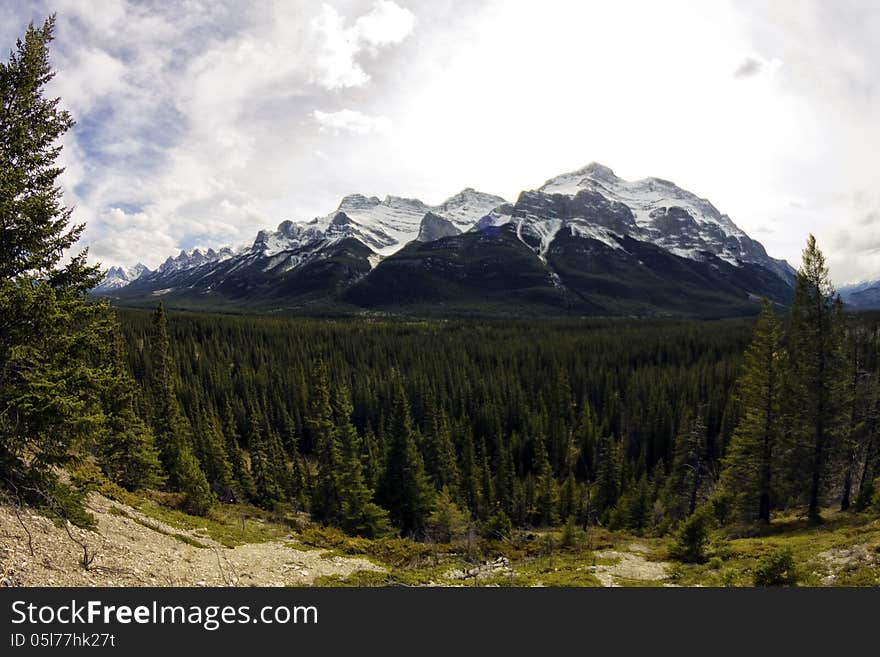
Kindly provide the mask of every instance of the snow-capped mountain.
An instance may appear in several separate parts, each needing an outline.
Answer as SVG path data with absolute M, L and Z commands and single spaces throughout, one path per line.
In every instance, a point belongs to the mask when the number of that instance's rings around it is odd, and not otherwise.
M 728 216 L 720 213 L 709 201 L 660 178 L 649 178 L 632 182 L 621 179 L 609 168 L 597 163 L 591 163 L 584 168 L 552 178 L 536 190 L 522 193 L 515 206 L 503 206 L 483 220 L 483 225 L 501 225 L 511 221 L 515 223 L 519 234 L 528 239 L 542 258 L 557 232 L 563 228 L 600 240 L 616 249 L 618 244 L 613 236 L 627 236 L 656 245 L 676 255 L 691 259 L 700 259 L 707 252 L 736 266 L 745 263 L 759 264 L 792 282 L 795 272 L 787 262 L 770 258 L 761 244 L 753 240 L 734 224 Z
M 102 292 L 114 290 L 125 286 L 137 279 L 145 272 L 149 270 L 141 262 L 131 267 L 126 268 L 117 266 L 108 269 L 101 283 L 95 289 L 96 292 Z
M 862 281 L 864 282 L 841 286 L 838 291 L 845 304 L 853 308 L 865 310 L 872 309 L 880 309 L 880 281 Z
M 99 292 L 135 303 L 152 303 L 160 296 L 182 307 L 251 307 L 323 312 L 355 312 L 364 308 L 395 312 L 406 307 L 422 313 L 464 307 L 469 315 L 475 312 L 577 314 L 693 314 L 719 316 L 751 312 L 762 295 L 786 304 L 795 272 L 786 262 L 775 259 L 706 200 L 657 177 L 633 182 L 620 179 L 609 168 L 594 163 L 577 171 L 552 178 L 538 188 L 522 192 L 515 203 L 468 188 L 433 207 L 417 199 L 347 195 L 334 211 L 308 221 L 284 221 L 274 230 L 262 230 L 248 247 L 185 251 L 166 260 L 155 272 L 146 271 L 130 283 L 103 287 Z M 123 281 L 118 272 L 112 271 L 113 281 Z
M 181 250 L 177 257 L 173 257 L 169 256 L 164 263 L 159 266 L 156 271 L 160 273 L 169 273 L 193 268 L 208 263 L 226 260 L 234 255 L 233 250 L 229 247 L 225 247 L 216 252 L 212 247 L 203 252 L 197 248 L 189 251 Z
M 298 248 L 311 241 L 331 235 L 353 237 L 383 256 L 391 254 L 418 236 L 424 217 L 429 213 L 446 220 L 461 231 L 469 229 L 479 218 L 506 201 L 502 198 L 470 189 L 466 189 L 436 206 L 430 206 L 417 199 L 388 196 L 383 200 L 358 194 L 346 196 L 333 212 L 306 223 L 283 222 L 274 233 L 267 233 L 260 238 L 267 244 L 268 254 L 291 248 Z

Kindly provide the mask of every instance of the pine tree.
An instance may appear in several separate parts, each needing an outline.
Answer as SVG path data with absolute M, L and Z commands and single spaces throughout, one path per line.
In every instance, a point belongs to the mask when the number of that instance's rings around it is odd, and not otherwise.
M 165 479 L 152 431 L 135 412 L 134 398 L 135 384 L 129 372 L 125 357 L 125 345 L 116 319 L 117 328 L 114 332 L 114 356 L 112 364 L 112 376 L 105 396 L 106 430 L 98 445 L 98 463 L 106 475 L 114 482 L 129 490 L 144 488 L 158 488 L 164 484 Z
M 860 457 L 868 453 L 867 418 L 871 404 L 872 386 L 865 365 L 865 357 L 870 348 L 870 341 L 866 331 L 860 330 L 855 326 L 855 322 L 849 322 L 846 338 L 847 358 L 848 364 L 846 394 L 845 398 L 847 423 L 843 437 L 841 453 L 843 464 L 843 478 L 840 502 L 840 511 L 847 511 L 850 507 Z
M 592 504 L 597 517 L 601 517 L 616 504 L 620 491 L 621 484 L 620 455 L 617 443 L 612 436 L 603 436 L 598 440 L 596 460 L 596 477 L 594 485 L 595 492 L 592 496 Z
M 536 458 L 538 469 L 536 487 L 536 501 L 537 523 L 548 527 L 559 523 L 559 489 L 542 439 L 537 440 L 538 451 Z
M 365 482 L 361 457 L 361 441 L 351 421 L 353 409 L 348 388 L 342 387 L 334 395 L 334 440 L 339 450 L 341 467 L 339 480 L 340 518 L 340 527 L 349 534 L 372 538 L 388 534 L 391 528 L 388 513 L 373 501 L 374 493 Z
M 153 428 L 163 465 L 169 477 L 170 485 L 184 494 L 184 507 L 192 513 L 205 514 L 213 502 L 213 495 L 206 477 L 193 451 L 191 430 L 176 395 L 173 366 L 167 329 L 167 319 L 161 301 L 153 315 L 153 330 L 151 344 L 152 389 L 154 405 Z
M 435 487 L 438 491 L 446 487 L 454 498 L 458 495 L 460 477 L 450 424 L 443 410 L 437 410 L 434 404 L 428 403 L 428 415 L 429 423 L 428 430 L 425 437 L 426 449 L 425 461 L 427 469 Z
M 709 462 L 707 456 L 707 433 L 705 421 L 701 411 L 693 413 L 687 408 L 682 417 L 680 433 L 676 440 L 672 467 L 666 485 L 664 496 L 668 515 L 671 520 L 680 520 L 693 514 L 697 507 L 709 474 Z
M 194 442 L 197 446 L 196 453 L 212 489 L 222 501 L 229 502 L 234 500 L 232 467 L 226 449 L 225 440 L 215 414 L 199 402 L 196 411 L 196 420 Z
M 842 349 L 842 306 L 830 281 L 828 269 L 814 237 L 810 234 L 797 279 L 791 313 L 791 325 L 788 336 L 791 393 L 787 419 L 791 422 L 795 472 L 805 472 L 804 488 L 807 492 L 808 517 L 814 521 L 819 520 L 820 505 L 832 457 L 838 445 L 844 425 L 843 402 L 845 367 Z
M 86 292 L 100 281 L 100 270 L 86 263 L 86 250 L 74 255 L 64 264 L 85 226 L 71 224 L 71 210 L 64 207 L 59 177 L 63 171 L 56 162 L 62 147 L 57 142 L 74 123 L 70 115 L 59 107 L 60 99 L 45 98 L 46 85 L 55 77 L 49 61 L 49 47 L 54 35 L 54 15 L 37 28 L 31 23 L 4 63 L 0 63 L 0 410 L 0 487 L 8 488 L 28 501 L 45 506 L 47 497 L 61 514 L 88 520 L 76 495 L 58 476 L 59 470 L 74 464 L 83 453 L 87 442 L 103 427 L 101 400 L 110 368 L 113 326 L 106 304 L 88 302 Z
M 230 462 L 234 483 L 233 488 L 237 502 L 254 501 L 257 495 L 255 484 L 240 444 L 235 416 L 231 403 L 227 398 L 224 409 L 224 430 L 227 453 L 230 457 Z
M 457 536 L 464 533 L 467 529 L 468 523 L 468 517 L 455 502 L 447 487 L 443 487 L 436 497 L 434 510 L 431 514 L 428 521 L 428 528 L 433 540 L 442 543 L 449 543 Z
M 315 444 L 315 453 L 317 464 L 317 475 L 310 507 L 313 518 L 329 524 L 340 525 L 342 512 L 340 495 L 341 455 L 334 434 L 334 422 L 328 373 L 324 361 L 316 361 L 313 366 L 312 377 L 312 391 L 309 412 L 306 421 Z
M 379 492 L 379 500 L 382 506 L 388 510 L 393 523 L 400 528 L 401 533 L 405 535 L 418 535 L 424 528 L 433 505 L 433 489 L 425 471 L 423 459 L 416 443 L 408 401 L 399 379 L 395 384 L 391 421 L 388 436 L 388 447 L 384 471 Z
M 764 523 L 769 523 L 771 506 L 774 494 L 773 479 L 780 456 L 780 409 L 781 383 L 780 326 L 770 303 L 765 301 L 755 329 L 752 342 L 745 354 L 745 369 L 737 384 L 737 400 L 741 414 L 725 459 L 721 477 L 721 487 L 733 500 L 740 515 L 747 520 L 757 519 Z
M 276 469 L 271 458 L 271 451 L 266 437 L 261 430 L 258 411 L 252 407 L 249 413 L 247 439 L 250 456 L 251 468 L 255 491 L 255 500 L 262 508 L 273 509 L 278 502 L 282 501 L 284 497 L 282 485 L 276 477 Z

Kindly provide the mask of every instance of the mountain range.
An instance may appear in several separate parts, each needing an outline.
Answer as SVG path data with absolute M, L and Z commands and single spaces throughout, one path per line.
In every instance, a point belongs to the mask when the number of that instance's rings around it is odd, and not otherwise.
M 162 298 L 169 307 L 209 310 L 311 313 L 508 316 L 599 315 L 715 317 L 753 313 L 761 296 L 785 305 L 790 299 L 795 272 L 787 262 L 770 257 L 762 247 L 708 201 L 661 178 L 625 181 L 604 165 L 593 163 L 581 169 L 555 177 L 535 189 L 521 192 L 515 202 L 468 188 L 433 207 L 415 199 L 353 195 L 345 197 L 334 211 L 308 221 L 284 221 L 274 231 L 260 230 L 251 245 L 238 249 L 182 251 L 152 271 L 140 265 L 129 269 L 112 267 L 95 293 L 111 297 L 120 305 L 153 305 Z
M 845 304 L 850 308 L 858 310 L 875 310 L 880 309 L 880 281 L 875 280 L 842 286 L 838 291 Z

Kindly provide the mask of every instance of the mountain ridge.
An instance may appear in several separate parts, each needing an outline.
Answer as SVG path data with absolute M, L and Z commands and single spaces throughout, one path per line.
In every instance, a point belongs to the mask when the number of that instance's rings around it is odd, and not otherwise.
M 774 258 L 707 200 L 658 177 L 629 183 L 602 164 L 592 163 L 576 171 L 550 178 L 541 187 L 521 192 L 514 204 L 468 187 L 434 207 L 412 198 L 352 194 L 344 197 L 334 211 L 308 221 L 282 221 L 275 230 L 260 230 L 250 247 L 183 251 L 153 271 L 144 271 L 127 283 L 97 289 L 121 303 L 144 303 L 162 297 L 189 307 L 203 307 L 219 303 L 263 308 L 304 310 L 309 303 L 357 312 L 376 307 L 388 312 L 425 312 L 441 290 L 456 290 L 471 312 L 480 313 L 481 298 L 488 308 L 502 308 L 506 302 L 550 314 L 674 314 L 689 311 L 680 301 L 688 298 L 700 312 L 711 315 L 746 312 L 762 295 L 784 304 L 795 275 L 788 263 Z M 656 304 L 644 292 L 653 289 L 664 303 Z M 423 290 L 421 300 L 406 291 L 405 286 Z M 618 285 L 607 285 L 603 277 L 619 278 Z M 461 305 L 444 293 L 444 304 Z

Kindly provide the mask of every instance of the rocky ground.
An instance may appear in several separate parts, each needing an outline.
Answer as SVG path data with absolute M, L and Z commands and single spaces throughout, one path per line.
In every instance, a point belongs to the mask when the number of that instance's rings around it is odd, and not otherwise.
M 645 556 L 648 550 L 644 545 L 634 543 L 628 546 L 628 551 L 603 551 L 596 554 L 597 559 L 610 561 L 592 566 L 592 572 L 603 586 L 610 587 L 620 586 L 621 579 L 633 582 L 654 582 L 665 580 L 668 576 L 668 563 L 661 561 L 650 561 Z
M 307 585 L 324 575 L 347 576 L 356 570 L 382 570 L 364 558 L 332 556 L 323 551 L 297 549 L 284 540 L 247 544 L 229 548 L 213 540 L 204 532 L 171 527 L 134 509 L 98 495 L 91 495 L 88 505 L 98 522 L 95 531 L 86 531 L 70 526 L 66 529 L 28 509 L 18 512 L 11 506 L 0 506 L 0 586 L 274 586 Z M 89 563 L 87 569 L 83 564 L 84 553 Z

